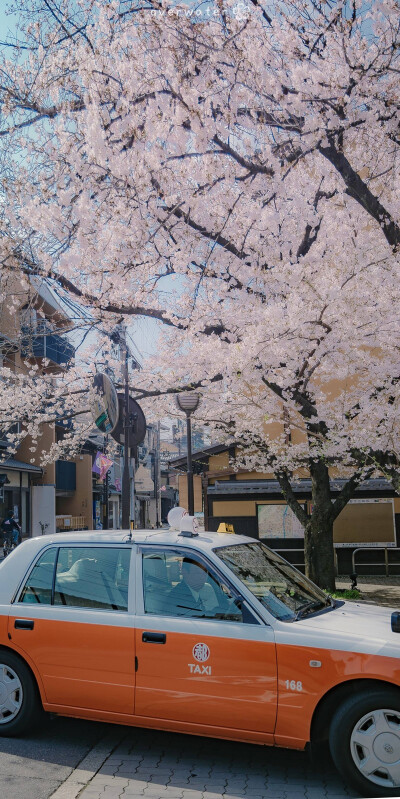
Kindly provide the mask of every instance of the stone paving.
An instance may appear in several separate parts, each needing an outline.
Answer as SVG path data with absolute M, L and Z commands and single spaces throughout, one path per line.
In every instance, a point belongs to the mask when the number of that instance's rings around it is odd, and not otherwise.
M 359 576 L 357 586 L 361 593 L 363 600 L 367 602 L 390 607 L 400 610 L 400 576 L 392 575 L 390 576 Z M 349 577 L 339 575 L 336 581 L 336 588 L 350 589 L 350 581 Z
M 112 751 L 102 766 L 79 794 L 79 799 L 194 799 L 346 799 L 357 795 L 346 788 L 329 759 L 313 767 L 307 753 L 183 735 L 136 729 L 128 732 L 125 738 Z

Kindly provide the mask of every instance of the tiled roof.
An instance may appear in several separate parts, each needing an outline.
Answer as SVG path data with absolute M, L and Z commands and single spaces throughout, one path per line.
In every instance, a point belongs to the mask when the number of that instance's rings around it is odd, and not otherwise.
M 255 480 L 247 481 L 242 479 L 233 481 L 216 481 L 214 485 L 207 486 L 207 494 L 282 494 L 279 482 L 275 480 Z M 388 481 L 383 478 L 377 478 L 375 479 L 368 479 L 359 485 L 356 493 L 387 492 L 395 493 L 393 487 Z M 297 494 L 306 494 L 311 493 L 311 480 L 306 479 L 291 482 L 292 490 Z M 330 480 L 330 487 L 332 491 L 340 491 L 347 481 L 343 479 Z
M 30 464 L 24 462 L 13 458 L 9 458 L 6 460 L 0 460 L 0 470 L 14 470 L 30 472 L 41 474 L 42 470 L 40 467 Z

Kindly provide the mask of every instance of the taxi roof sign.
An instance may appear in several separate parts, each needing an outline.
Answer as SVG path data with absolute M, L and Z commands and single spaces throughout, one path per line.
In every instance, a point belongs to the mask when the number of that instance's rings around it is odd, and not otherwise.
M 234 527 L 232 524 L 228 524 L 223 522 L 221 522 L 217 530 L 217 533 L 227 533 L 234 534 Z

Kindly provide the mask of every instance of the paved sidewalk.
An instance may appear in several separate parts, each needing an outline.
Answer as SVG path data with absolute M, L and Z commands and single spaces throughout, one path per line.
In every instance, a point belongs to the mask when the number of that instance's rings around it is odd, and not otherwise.
M 390 607 L 394 609 L 400 609 L 400 576 L 359 576 L 357 588 L 360 590 L 363 600 L 367 602 Z M 339 575 L 336 581 L 336 588 L 342 588 L 349 589 L 351 585 L 349 576 Z
M 330 761 L 322 762 L 313 767 L 307 753 L 170 733 L 128 729 L 126 736 L 117 744 L 95 773 L 89 776 L 84 761 L 81 766 L 83 778 L 79 777 L 80 769 L 75 770 L 69 779 L 52 795 L 52 799 L 82 799 L 180 799 L 348 799 L 357 795 L 347 789 Z M 83 780 L 87 781 L 82 791 Z

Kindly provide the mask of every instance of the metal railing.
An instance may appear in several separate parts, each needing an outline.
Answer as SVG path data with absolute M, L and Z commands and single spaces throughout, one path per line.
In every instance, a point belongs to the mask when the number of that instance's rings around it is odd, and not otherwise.
M 298 569 L 306 570 L 305 569 L 304 548 L 274 548 L 274 551 L 283 556 L 287 560 L 295 567 Z M 301 552 L 303 555 L 303 560 L 299 563 L 294 562 L 288 559 L 283 553 L 289 553 L 292 552 Z M 334 549 L 334 558 L 336 574 L 338 574 L 338 562 L 337 553 Z
M 369 567 L 385 567 L 385 576 L 389 576 L 390 567 L 400 567 L 400 560 L 393 561 L 389 559 L 389 552 L 400 552 L 400 547 L 358 547 L 352 553 L 352 574 L 357 572 L 356 566 L 368 568 Z M 274 551 L 280 554 L 294 566 L 299 569 L 305 569 L 304 556 L 304 548 L 274 548 Z M 363 563 L 356 563 L 356 555 L 360 552 L 372 552 L 375 551 L 384 551 L 384 559 L 380 561 L 367 561 Z M 302 552 L 303 558 L 301 562 L 296 562 L 289 560 L 287 553 Z M 337 551 L 335 548 L 334 552 L 336 573 L 338 573 L 338 558 Z
M 354 574 L 356 571 L 356 553 L 361 552 L 384 551 L 384 561 L 376 562 L 370 561 L 358 564 L 358 566 L 366 567 L 375 566 L 385 567 L 385 575 L 389 577 L 389 570 L 391 566 L 395 566 L 400 567 L 400 561 L 389 561 L 389 552 L 400 551 L 400 547 L 359 547 L 354 550 L 352 554 L 352 570 Z
M 304 556 L 304 547 L 302 548 L 273 548 L 273 551 L 277 553 L 282 555 L 286 560 L 289 560 L 285 554 L 282 553 L 300 552 L 303 554 L 303 558 L 301 562 L 297 563 L 290 560 L 289 562 L 294 566 L 299 569 L 305 569 Z

